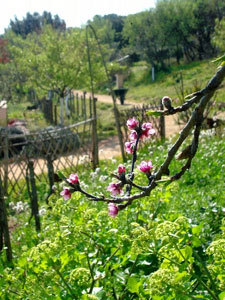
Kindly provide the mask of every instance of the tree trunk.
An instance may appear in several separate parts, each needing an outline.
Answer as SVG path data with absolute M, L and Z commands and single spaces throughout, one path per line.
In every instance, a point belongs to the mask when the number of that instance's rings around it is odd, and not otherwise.
M 5 245 L 6 249 L 6 256 L 8 261 L 11 261 L 12 259 L 12 254 L 10 238 L 9 230 L 8 226 L 7 213 L 4 196 L 3 188 L 1 178 L 0 176 L 0 246 L 3 247 L 3 243 Z M 0 247 L 0 251 L 2 250 Z

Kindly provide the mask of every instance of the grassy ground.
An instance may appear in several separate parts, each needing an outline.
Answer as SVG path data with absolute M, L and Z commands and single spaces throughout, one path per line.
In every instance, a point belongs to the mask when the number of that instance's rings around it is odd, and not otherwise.
M 44 128 L 48 125 L 44 117 L 42 112 L 39 110 L 34 110 L 30 111 L 26 110 L 26 107 L 31 105 L 31 103 L 27 101 L 20 101 L 12 102 L 12 101 L 8 103 L 8 119 L 15 119 L 26 120 L 27 124 L 27 128 L 30 130 L 35 130 L 39 128 Z
M 43 114 L 40 109 L 30 111 L 25 109 L 32 104 L 27 101 L 22 101 L 20 102 L 8 102 L 8 116 L 9 120 L 14 119 L 26 120 L 27 125 L 26 125 L 29 130 L 36 130 L 44 128 L 51 125 L 50 123 L 46 121 Z M 116 134 L 112 104 L 97 102 L 97 112 L 99 119 L 98 126 L 98 130 L 99 138 L 102 139 Z M 68 119 L 65 115 L 65 125 L 72 124 L 79 121 L 83 120 L 83 117 L 77 118 L 75 114 L 73 118 Z M 89 112 L 87 117 L 89 119 Z M 58 115 L 58 122 L 59 120 L 59 113 Z M 59 111 L 59 105 L 58 107 L 58 113 Z M 86 109 L 89 110 L 89 107 Z M 87 102 L 87 106 L 89 105 Z
M 199 89 L 199 88 L 203 88 L 216 72 L 217 65 L 211 62 L 211 60 L 204 61 L 199 61 L 193 62 L 189 64 L 176 65 L 172 66 L 168 72 L 162 72 L 156 73 L 156 78 L 155 82 L 152 82 L 151 75 L 151 71 L 147 65 L 143 63 L 138 63 L 131 69 L 131 73 L 126 82 L 127 87 L 129 87 L 129 90 L 127 94 L 127 99 L 130 99 L 140 101 L 147 101 L 153 98 L 160 98 L 164 96 L 164 95 L 168 95 L 173 98 L 178 98 L 177 91 L 181 89 L 181 75 L 183 78 L 183 88 L 185 95 Z M 220 101 L 225 101 L 225 83 L 217 94 L 217 99 Z
M 14 267 L 5 262 L 4 253 L 0 257 L 0 286 L 0 299 L 84 299 L 107 300 L 120 299 L 151 299 L 185 299 L 213 299 L 209 293 L 210 288 L 216 291 L 219 299 L 223 299 L 224 275 L 224 255 L 223 240 L 224 224 L 222 220 L 224 216 L 224 197 L 221 191 L 224 185 L 223 158 L 224 136 L 217 137 L 213 132 L 208 131 L 201 135 L 200 146 L 191 168 L 181 179 L 168 186 L 161 184 L 149 196 L 133 202 L 126 210 L 120 211 L 116 218 L 108 217 L 106 203 L 93 202 L 75 192 L 70 201 L 64 201 L 58 194 L 51 197 L 51 208 L 49 209 L 44 202 L 45 189 L 39 189 L 42 230 L 39 234 L 35 234 L 33 219 L 28 223 L 30 216 L 29 201 L 26 196 L 20 206 L 12 199 L 6 199 L 11 202 L 9 211 L 11 226 L 12 245 L 14 252 Z M 78 172 L 81 186 L 88 191 L 97 194 L 107 194 L 106 187 L 112 180 L 109 175 L 117 169 L 119 161 L 109 160 L 101 163 L 98 170 L 92 173 L 88 166 L 81 167 Z M 156 170 L 165 158 L 167 150 L 171 147 L 172 140 L 167 140 L 165 144 L 150 144 L 140 151 L 137 163 L 150 158 Z M 147 183 L 147 177 L 135 168 L 135 182 L 142 185 Z M 181 166 L 180 162 L 176 162 L 170 167 L 171 175 L 180 170 Z M 193 290 L 193 277 L 196 273 L 201 278 Z M 204 267 L 195 258 L 194 253 L 199 253 L 204 262 Z M 208 279 L 208 269 L 212 277 L 215 287 L 212 288 Z M 172 274 L 176 280 L 171 281 L 167 274 Z M 63 188 L 59 183 L 58 192 Z M 125 164 L 128 170 L 130 161 Z M 89 274 L 95 274 L 94 280 Z M 77 296 L 72 298 L 71 293 Z

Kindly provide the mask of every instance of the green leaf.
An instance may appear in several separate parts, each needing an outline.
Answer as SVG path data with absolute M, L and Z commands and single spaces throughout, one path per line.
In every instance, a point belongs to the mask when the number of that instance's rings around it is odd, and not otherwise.
M 185 258 L 188 259 L 192 257 L 192 252 L 193 254 L 192 248 L 190 246 L 186 246 L 185 249 Z
M 212 63 L 217 62 L 221 62 L 225 61 L 225 54 L 223 55 L 220 57 L 219 57 L 211 62 L 214 62 Z
M 192 240 L 193 247 L 198 247 L 202 244 L 200 239 L 198 237 L 194 236 L 193 235 Z
M 139 291 L 139 288 L 141 284 L 142 283 L 138 280 L 140 279 L 134 276 L 133 276 L 129 278 L 128 281 L 127 286 L 128 290 L 132 293 L 137 293 L 138 295 Z
M 125 273 L 123 272 L 118 272 L 120 273 L 116 273 L 115 275 L 117 278 L 117 280 L 118 278 L 120 282 L 124 284 L 125 282 Z
M 61 179 L 65 180 L 66 178 L 66 176 L 60 171 L 57 172 L 57 173 L 60 179 Z
M 203 225 L 202 223 L 192 228 L 192 231 L 193 235 L 197 235 L 197 236 L 201 233 Z
M 20 260 L 18 261 L 18 265 L 19 267 L 23 267 L 26 266 L 27 262 L 27 259 L 24 257 L 20 258 Z
M 225 300 L 225 292 L 223 292 L 219 294 L 219 299 L 221 300 Z
M 63 269 L 65 265 L 67 265 L 70 259 L 68 253 L 69 252 L 64 252 L 60 257 L 61 262 L 62 266 Z
M 156 111 L 150 110 L 149 112 L 148 110 L 146 114 L 150 116 L 154 116 L 157 117 L 162 115 L 162 112 L 158 111 Z

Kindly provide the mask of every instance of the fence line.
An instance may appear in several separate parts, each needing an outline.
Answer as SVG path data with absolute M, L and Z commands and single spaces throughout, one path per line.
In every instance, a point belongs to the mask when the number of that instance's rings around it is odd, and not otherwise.
M 51 124 L 58 125 L 60 118 L 60 111 L 63 110 L 63 118 L 66 123 L 72 120 L 72 121 L 82 119 L 86 120 L 87 118 L 91 118 L 93 114 L 93 108 L 92 101 L 93 101 L 91 97 L 87 98 L 84 90 L 83 95 L 79 95 L 77 92 L 75 95 L 71 92 L 65 97 L 63 107 L 61 107 L 59 102 L 59 98 L 52 93 L 49 94 L 49 98 L 44 98 L 39 101 L 40 105 L 40 108 L 43 113 L 46 120 Z
M 164 116 L 158 117 L 158 118 L 151 116 L 147 115 L 147 111 L 152 110 L 157 110 L 162 109 L 161 102 L 161 100 L 159 104 L 159 102 L 155 100 L 152 104 L 148 104 L 148 105 L 143 104 L 142 106 L 134 106 L 131 108 L 120 111 L 119 116 L 120 121 L 120 125 L 122 133 L 123 141 L 127 140 L 129 139 L 129 135 L 130 133 L 127 127 L 126 123 L 129 118 L 135 117 L 143 121 L 144 122 L 151 122 L 153 125 L 153 127 L 156 131 L 155 137 L 160 139 L 163 140 L 165 139 L 165 120 Z
M 56 128 L 50 127 L 40 131 L 27 134 L 14 134 L 10 135 L 10 131 L 0 132 L 0 174 L 3 179 L 2 182 L 6 182 L 6 175 L 7 177 L 8 194 L 11 194 L 12 192 L 19 193 L 23 192 L 26 186 L 25 180 L 27 175 L 29 162 L 33 160 L 35 178 L 40 181 L 43 176 L 45 180 L 48 181 L 48 158 L 51 158 L 55 172 L 59 169 L 64 169 L 73 168 L 74 172 L 82 157 L 86 154 L 86 160 L 90 162 L 92 147 L 92 126 L 94 119 L 92 118 L 87 120 L 71 125 L 60 128 Z M 8 140 L 8 152 L 6 149 L 5 145 Z

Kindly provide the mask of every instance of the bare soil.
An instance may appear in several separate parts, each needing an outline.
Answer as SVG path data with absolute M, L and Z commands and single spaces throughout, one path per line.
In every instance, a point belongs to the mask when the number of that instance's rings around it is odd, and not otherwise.
M 107 159 L 115 157 L 120 155 L 120 150 L 119 141 L 117 136 L 113 136 L 115 137 L 111 137 L 106 140 L 100 142 L 99 147 L 99 155 L 100 159 Z M 166 116 L 165 119 L 166 137 L 168 137 L 174 134 L 179 132 L 182 128 L 182 126 L 179 126 L 176 122 L 174 117 L 172 116 Z M 105 95 L 97 94 L 94 96 L 98 99 L 97 101 L 105 103 L 109 103 L 111 104 L 113 100 L 112 99 L 111 95 Z M 127 100 L 125 100 L 124 106 L 128 108 L 132 106 L 142 105 L 144 103 Z M 78 95 L 83 95 L 83 91 L 76 91 L 74 92 L 80 94 Z M 117 103 L 119 106 L 121 105 L 119 99 L 116 99 Z M 91 96 L 89 95 L 91 94 L 87 93 L 87 97 Z
M 111 159 L 115 157 L 120 156 L 120 148 L 119 141 L 117 136 L 113 136 L 99 142 L 99 157 L 101 160 L 106 159 Z M 166 138 L 180 131 L 181 127 L 177 125 L 173 116 L 166 116 L 165 120 L 166 124 Z M 35 162 L 35 173 L 40 174 L 47 171 L 47 167 L 45 165 L 45 160 L 40 159 Z M 21 171 L 18 165 L 10 166 L 9 179 L 18 179 L 21 175 Z M 112 103 L 112 97 L 108 95 L 95 95 L 99 102 L 108 103 Z M 141 105 L 143 104 L 132 101 L 125 100 L 124 106 L 129 107 L 136 105 Z M 66 165 L 66 158 L 60 157 L 61 166 Z M 78 163 L 77 158 L 74 157 L 73 163 L 76 165 Z M 83 94 L 83 91 L 76 91 L 75 93 Z M 116 104 L 121 105 L 118 99 Z M 57 161 L 54 163 L 57 165 Z M 89 97 L 89 94 L 86 95 Z

